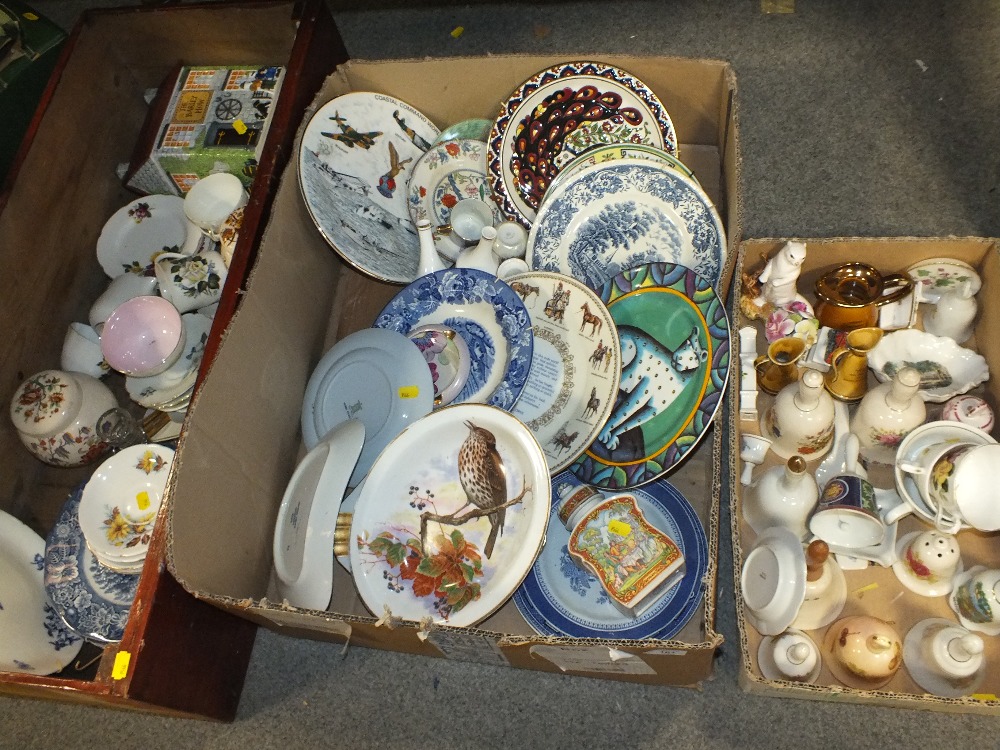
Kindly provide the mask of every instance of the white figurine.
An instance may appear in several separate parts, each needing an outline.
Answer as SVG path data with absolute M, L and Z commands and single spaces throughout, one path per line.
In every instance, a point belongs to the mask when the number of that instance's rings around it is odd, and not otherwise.
M 797 300 L 808 306 L 809 313 L 813 314 L 812 307 L 804 297 L 797 292 L 796 283 L 806 256 L 806 245 L 802 242 L 789 241 L 770 259 L 766 263 L 757 280 L 762 286 L 760 294 L 753 302 L 759 308 L 769 303 L 775 307 L 783 307 Z

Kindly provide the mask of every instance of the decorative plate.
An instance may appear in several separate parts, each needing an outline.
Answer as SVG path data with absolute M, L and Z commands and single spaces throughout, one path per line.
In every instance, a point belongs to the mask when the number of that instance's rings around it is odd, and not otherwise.
M 301 423 L 305 447 L 310 451 L 334 428 L 350 419 L 361 420 L 365 429 L 364 446 L 350 479 L 349 486 L 356 486 L 364 477 L 383 448 L 409 424 L 432 411 L 434 395 L 431 372 L 420 350 L 405 336 L 394 330 L 362 329 L 341 339 L 322 357 L 310 377 L 304 395 Z
M 450 211 L 461 199 L 474 198 L 487 202 L 494 210 L 494 223 L 499 223 L 502 219 L 492 200 L 492 192 L 486 174 L 486 144 L 476 140 L 453 140 L 434 146 L 423 154 L 415 164 L 407 188 L 408 211 L 413 224 L 426 218 L 434 227 L 450 223 Z M 440 252 L 453 260 L 465 245 L 445 234 L 436 241 Z
M 119 642 L 122 638 L 129 614 L 138 586 L 140 576 L 116 572 L 100 563 L 88 548 L 79 523 L 78 512 L 83 489 L 82 485 L 70 495 L 46 541 L 44 566 L 45 574 L 45 589 L 58 613 L 70 628 L 88 640 L 100 644 Z
M 969 282 L 971 295 L 977 294 L 981 287 L 981 278 L 971 265 L 953 258 L 934 258 L 914 264 L 905 271 L 915 282 L 920 302 L 938 303 L 943 293 L 958 288 L 960 284 Z
M 166 195 L 150 195 L 133 201 L 115 212 L 105 224 L 98 239 L 96 250 L 98 260 L 107 275 L 112 278 L 127 273 L 142 275 L 151 275 L 154 258 L 162 252 L 179 252 L 186 255 L 194 253 L 199 247 L 202 237 L 200 229 L 186 218 L 183 208 L 184 200 L 178 196 Z
M 408 334 L 420 326 L 443 324 L 455 330 L 463 339 L 472 356 L 470 372 L 463 388 L 453 403 L 487 403 L 508 410 L 512 408 L 525 384 L 532 359 L 533 341 L 530 318 L 523 302 L 510 286 L 493 275 L 476 269 L 451 268 L 420 277 L 394 297 L 377 317 L 374 327 Z
M 298 167 L 300 188 L 309 214 L 324 238 L 343 259 L 355 268 L 380 280 L 401 284 L 410 283 L 417 275 L 419 256 L 419 240 L 407 209 L 406 186 L 415 163 L 440 133 L 426 117 L 408 104 L 383 94 L 355 91 L 335 98 L 318 109 L 307 124 L 300 143 Z
M 668 263 L 655 263 L 631 269 L 608 281 L 598 292 L 617 325 L 622 353 L 622 374 L 614 410 L 598 437 L 570 468 L 582 482 L 619 490 L 648 482 L 672 470 L 699 441 L 708 429 L 722 401 L 729 370 L 729 326 L 724 305 L 709 281 L 684 266 Z M 648 390 L 655 380 L 659 384 L 651 397 Z
M 163 372 L 149 377 L 126 376 L 125 381 L 126 389 L 130 397 L 137 403 L 147 408 L 159 409 L 175 405 L 182 399 L 191 396 L 189 392 L 195 383 L 204 353 L 205 347 L 212 324 L 212 318 L 196 313 L 188 313 L 181 316 L 185 334 L 185 342 L 183 352 L 176 362 Z
M 519 86 L 502 105 L 489 137 L 489 173 L 496 199 L 503 213 L 530 227 L 548 187 L 561 168 L 587 149 L 608 143 L 645 143 L 677 154 L 677 139 L 670 117 L 653 92 L 630 73 L 603 63 L 587 61 L 564 63 L 539 72 Z
M 915 329 L 903 329 L 885 335 L 868 355 L 869 365 L 880 382 L 890 382 L 896 372 L 906 366 L 915 368 L 921 375 L 921 387 L 919 394 L 924 401 L 941 403 L 956 395 L 965 393 L 989 378 L 989 369 L 985 358 L 971 350 L 961 347 L 951 338 L 938 336 Z
M 447 406 L 410 425 L 385 449 L 371 470 L 354 510 L 351 529 L 350 565 L 361 599 L 376 616 L 387 614 L 409 621 L 429 620 L 455 626 L 473 626 L 500 607 L 520 584 L 542 550 L 552 497 L 544 454 L 526 427 L 508 412 L 478 403 Z
M 720 218 L 711 201 L 698 184 L 677 170 L 640 160 L 618 160 L 587 167 L 560 185 L 547 197 L 529 233 L 526 257 L 533 269 L 561 272 L 576 277 L 594 289 L 625 269 L 652 262 L 681 263 L 718 286 L 726 261 L 726 239 Z
M 708 566 L 708 543 L 702 523 L 688 501 L 665 479 L 630 492 L 649 522 L 672 538 L 684 554 L 686 569 L 683 579 L 637 619 L 625 615 L 613 604 L 596 577 L 577 566 L 570 557 L 567 545 L 570 533 L 553 510 L 550 516 L 545 547 L 514 597 L 515 604 L 529 625 L 542 635 L 561 635 L 582 638 L 640 639 L 646 638 L 669 639 L 685 625 L 700 604 L 702 596 L 702 579 Z M 558 487 L 561 477 L 557 476 L 552 480 L 552 488 Z M 554 504 L 559 503 L 553 488 Z
M 44 675 L 60 671 L 76 657 L 83 642 L 68 629 L 47 601 L 43 580 L 45 541 L 32 530 L 13 516 L 0 511 L 0 590 L 0 670 Z
M 621 369 L 621 353 L 616 326 L 604 304 L 594 292 L 576 280 L 560 274 L 538 272 L 518 275 L 508 280 L 509 285 L 524 301 L 530 315 L 534 340 L 531 364 L 525 386 L 513 409 L 513 414 L 528 426 L 544 450 L 551 473 L 558 473 L 575 460 L 593 441 L 611 413 L 617 393 Z
M 139 444 L 124 448 L 102 462 L 84 486 L 78 513 L 80 526 L 89 547 L 102 564 L 115 567 L 117 563 L 134 563 L 145 558 L 174 456 L 173 449 L 156 444 Z
M 577 174 L 588 166 L 624 159 L 639 159 L 649 161 L 670 169 L 677 169 L 689 178 L 697 182 L 695 175 L 684 163 L 666 151 L 649 145 L 648 144 L 609 144 L 592 148 L 582 153 L 566 165 L 552 181 L 546 193 L 554 191 L 557 185 Z
M 475 118 L 461 121 L 446 127 L 435 140 L 434 145 L 453 140 L 468 139 L 486 142 L 493 125 L 491 120 L 479 118 Z

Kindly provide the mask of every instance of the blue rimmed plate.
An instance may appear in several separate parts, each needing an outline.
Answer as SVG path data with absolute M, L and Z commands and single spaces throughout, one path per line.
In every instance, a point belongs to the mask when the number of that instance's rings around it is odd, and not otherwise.
M 456 331 L 463 339 L 471 355 L 470 373 L 462 390 L 452 403 L 486 403 L 504 409 L 512 409 L 525 384 L 532 359 L 533 337 L 530 318 L 523 302 L 510 286 L 493 275 L 475 269 L 451 268 L 421 277 L 405 288 L 390 301 L 378 316 L 374 324 L 375 328 L 393 330 L 405 335 L 422 326 L 443 324 Z
M 699 441 L 710 426 L 721 403 L 729 371 L 730 336 L 725 307 L 709 280 L 680 264 L 656 263 L 636 267 L 614 277 L 600 288 L 599 294 L 617 324 L 622 353 L 622 372 L 615 408 L 598 437 L 570 468 L 581 481 L 606 488 L 623 489 L 649 482 L 673 469 Z
M 639 618 L 628 617 L 615 607 L 596 577 L 578 567 L 571 559 L 567 547 L 569 533 L 554 511 L 550 515 L 545 547 L 514 597 L 516 606 L 529 625 L 540 634 L 584 638 L 637 639 L 649 638 L 669 639 L 683 627 L 698 608 L 702 598 L 702 579 L 708 567 L 708 543 L 702 523 L 688 501 L 667 481 L 661 480 L 630 492 L 651 524 L 669 535 L 681 548 L 687 567 L 683 579 Z M 563 473 L 552 480 L 552 487 L 557 487 Z M 554 502 L 558 503 L 557 492 L 553 489 Z
M 71 629 L 86 639 L 99 644 L 113 643 L 121 641 L 141 575 L 120 573 L 101 564 L 88 548 L 80 526 L 78 513 L 83 489 L 82 484 L 70 495 L 46 541 L 44 567 L 45 589 L 57 612 Z
M 644 160 L 629 159 L 605 162 L 584 168 L 559 184 L 547 195 L 529 234 L 526 257 L 533 270 L 555 271 L 573 276 L 595 289 L 622 271 L 639 265 L 660 262 L 683 264 L 717 286 L 726 265 L 726 236 L 720 218 L 711 200 L 697 182 L 679 170 Z

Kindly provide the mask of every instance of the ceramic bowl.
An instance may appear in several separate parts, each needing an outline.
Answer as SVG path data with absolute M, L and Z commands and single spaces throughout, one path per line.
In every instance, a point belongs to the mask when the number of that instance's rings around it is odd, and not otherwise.
M 889 382 L 902 367 L 913 367 L 920 373 L 921 379 L 920 395 L 923 400 L 938 403 L 944 402 L 956 395 L 966 392 L 989 378 L 989 369 L 984 357 L 968 349 L 959 346 L 953 339 L 937 336 L 915 329 L 904 329 L 887 334 L 868 355 L 869 365 L 880 382 Z
M 776 635 L 784 631 L 794 620 L 804 600 L 806 585 L 806 561 L 801 542 L 795 533 L 782 527 L 770 527 L 759 535 L 754 546 L 745 559 L 741 574 L 741 590 L 747 621 L 763 635 Z
M 89 324 L 74 322 L 68 326 L 64 340 L 61 356 L 61 368 L 68 371 L 84 373 L 93 377 L 99 378 L 107 374 L 110 369 L 103 356 L 100 343 L 100 336 Z
M 185 345 L 184 328 L 179 311 L 168 300 L 154 296 L 140 296 L 128 300 L 117 307 L 108 318 L 101 334 L 101 348 L 105 359 L 112 368 L 127 375 L 149 377 L 165 371 L 178 359 Z
M 113 278 L 104 291 L 94 302 L 89 310 L 88 321 L 95 330 L 100 333 L 107 319 L 118 306 L 128 300 L 140 296 L 153 296 L 157 294 L 158 282 L 155 275 L 142 275 L 131 273 L 126 273 Z

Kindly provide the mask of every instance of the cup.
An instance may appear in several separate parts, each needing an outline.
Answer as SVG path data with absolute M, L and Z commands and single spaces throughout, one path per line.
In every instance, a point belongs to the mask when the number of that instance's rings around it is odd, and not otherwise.
M 489 204 L 477 198 L 467 198 L 459 201 L 451 210 L 449 218 L 452 235 L 456 236 L 467 245 L 480 240 L 483 228 L 493 226 L 494 220 L 493 210 Z
M 107 287 L 91 306 L 87 320 L 99 335 L 109 315 L 121 304 L 130 299 L 140 296 L 151 296 L 156 295 L 158 282 L 155 276 L 147 276 L 130 273 L 124 273 L 114 278 Z
M 220 253 L 215 250 L 206 250 L 189 256 L 178 253 L 169 252 L 160 254 L 156 259 L 154 266 L 161 296 L 168 300 L 181 312 L 189 312 L 215 303 L 219 301 L 228 270 Z
M 221 172 L 208 175 L 198 180 L 187 193 L 184 199 L 184 212 L 189 221 L 198 226 L 202 232 L 215 242 L 219 242 L 227 220 L 233 212 L 245 206 L 248 201 L 249 196 L 238 176 L 229 173 Z
M 981 531 L 995 531 L 1000 529 L 1000 505 L 993 482 L 996 466 L 1000 465 L 1000 444 L 986 444 L 954 442 L 943 445 L 936 444 L 923 451 L 915 464 L 901 459 L 898 463 L 900 469 L 913 475 L 924 501 L 935 510 L 935 524 L 940 530 L 954 533 L 951 529 L 963 522 Z
M 149 377 L 163 372 L 178 360 L 184 348 L 186 338 L 180 313 L 168 300 L 154 296 L 140 296 L 126 301 L 109 316 L 101 335 L 101 349 L 105 359 L 111 368 L 128 375 L 139 377 Z
M 740 457 L 745 464 L 741 476 L 741 484 L 745 486 L 751 484 L 753 468 L 762 463 L 773 441 L 765 437 L 751 434 L 744 434 L 741 438 L 741 450 Z
M 870 482 L 855 474 L 840 474 L 829 480 L 821 493 L 815 509 L 809 521 L 809 528 L 812 533 L 832 546 L 850 549 L 864 548 L 880 544 L 885 536 L 886 524 L 879 512 L 874 489 Z
M 493 251 L 502 262 L 511 259 L 524 258 L 528 237 L 527 230 L 517 222 L 507 220 L 496 226 L 497 235 L 494 242 Z
M 506 281 L 520 274 L 529 272 L 530 268 L 526 262 L 521 258 L 510 258 L 500 263 L 497 270 L 497 276 L 502 280 Z
M 110 369 L 102 353 L 99 334 L 89 325 L 84 323 L 74 322 L 68 326 L 61 354 L 61 368 L 67 371 L 84 373 L 93 377 L 99 378 L 107 374 Z
M 891 274 L 883 276 L 877 269 L 865 263 L 846 263 L 827 272 L 816 281 L 814 290 L 819 300 L 815 310 L 820 326 L 841 330 L 877 326 L 880 306 L 901 299 L 912 292 L 913 282 L 906 274 Z

